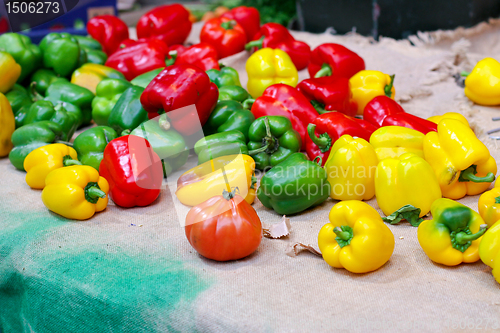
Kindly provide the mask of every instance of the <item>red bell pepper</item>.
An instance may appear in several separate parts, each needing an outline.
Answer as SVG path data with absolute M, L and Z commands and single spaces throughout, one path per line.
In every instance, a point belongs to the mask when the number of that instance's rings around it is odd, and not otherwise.
M 205 71 L 212 69 L 220 69 L 218 61 L 218 55 L 216 49 L 211 45 L 207 43 L 202 42 L 191 46 L 187 48 L 181 45 L 174 45 L 170 47 L 170 54 L 173 58 L 176 64 L 188 64 L 196 66 L 200 68 Z M 176 51 L 176 54 L 172 54 L 172 51 Z
M 200 33 L 200 41 L 206 43 L 213 45 L 217 51 L 219 58 L 224 58 L 240 52 L 244 50 L 247 39 L 244 29 L 234 20 L 226 18 L 213 18 L 205 23 Z
M 307 127 L 308 133 L 306 140 L 306 150 L 308 157 L 312 160 L 317 156 L 322 157 L 322 166 L 327 161 L 332 146 L 341 136 L 347 134 L 353 136 L 362 138 L 369 142 L 370 135 L 378 128 L 363 120 L 351 117 L 339 112 L 329 112 L 319 116 Z
M 386 116 L 384 120 L 382 126 L 400 126 L 413 129 L 426 134 L 431 131 L 437 131 L 437 124 L 428 120 L 419 117 L 405 112 Z
M 363 119 L 374 125 L 379 127 L 382 126 L 383 122 L 386 117 L 390 115 L 394 115 L 400 113 L 405 113 L 405 110 L 397 102 L 390 98 L 384 95 L 374 97 L 365 107 L 363 113 Z
M 103 15 L 94 17 L 87 22 L 87 30 L 90 36 L 100 43 L 104 51 L 108 56 L 114 53 L 118 48 L 121 42 L 129 38 L 129 31 L 127 25 L 122 20 L 115 16 L 109 15 Z
M 276 23 L 269 23 L 262 25 L 259 31 L 254 37 L 254 40 L 248 43 L 245 47 L 248 50 L 255 48 L 259 49 L 268 47 L 281 49 L 289 55 L 297 70 L 301 70 L 307 67 L 310 61 L 311 51 L 309 45 L 301 41 L 297 41 L 284 26 Z
M 132 135 L 127 135 L 115 139 L 109 142 L 104 151 L 103 158 L 100 164 L 99 170 L 99 174 L 107 180 L 110 186 L 110 198 L 114 201 L 116 205 L 123 207 L 146 206 L 152 203 L 159 195 L 163 177 L 163 170 L 161 161 L 157 154 L 155 153 L 146 139 Z
M 189 12 L 181 4 L 173 4 L 171 5 L 165 5 L 156 7 L 142 16 L 139 20 L 136 27 L 138 38 L 143 38 L 154 37 L 163 41 L 169 46 L 176 44 L 183 44 L 190 32 L 192 27 L 192 23 L 189 19 Z
M 160 40 L 155 39 L 151 39 L 146 41 L 124 41 L 121 45 L 129 45 L 117 51 L 108 58 L 105 64 L 107 66 L 115 69 L 123 73 L 126 79 L 130 81 L 139 75 L 155 69 L 165 67 L 166 65 L 165 61 L 169 55 L 169 49 L 167 45 Z
M 227 18 L 231 20 L 235 20 L 238 24 L 242 26 L 246 34 L 248 41 L 251 41 L 258 32 L 260 28 L 260 14 L 258 10 L 253 7 L 240 6 L 234 8 L 227 12 L 222 15 L 221 18 Z
M 286 116 L 292 123 L 293 128 L 300 134 L 303 145 L 302 149 L 305 149 L 305 141 L 307 134 L 307 125 L 312 122 L 318 117 L 318 114 L 307 98 L 294 88 L 285 84 L 274 84 L 266 89 L 261 97 L 256 99 L 252 106 L 251 111 L 256 118 L 267 116 Z
M 325 43 L 315 48 L 311 53 L 311 60 L 308 67 L 308 71 L 311 77 L 332 76 L 339 76 L 349 78 L 358 72 L 365 69 L 365 64 L 363 59 L 359 55 L 343 46 L 339 44 L 331 43 Z
M 141 96 L 141 103 L 143 107 L 148 113 L 150 120 L 158 115 L 158 111 L 162 109 L 168 114 L 172 126 L 183 135 L 191 135 L 199 131 L 206 122 L 217 103 L 218 97 L 218 90 L 216 85 L 211 82 L 207 74 L 202 70 L 197 67 L 190 65 L 173 65 L 168 67 L 158 74 L 145 89 Z M 190 105 L 195 105 L 196 107 L 187 108 L 184 110 L 177 110 Z M 199 123 L 195 120 L 199 118 Z
M 352 93 L 350 87 L 349 79 L 343 77 L 339 77 L 327 76 L 329 77 L 310 78 L 302 81 L 298 84 L 297 89 L 300 92 L 308 99 L 320 115 L 321 114 L 332 111 L 337 111 L 350 116 L 355 116 L 357 112 L 357 103 L 352 98 Z

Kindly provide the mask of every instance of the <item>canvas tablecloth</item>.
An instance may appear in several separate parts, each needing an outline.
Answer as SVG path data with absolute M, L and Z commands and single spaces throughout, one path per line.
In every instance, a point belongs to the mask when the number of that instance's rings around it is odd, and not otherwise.
M 306 252 L 292 258 L 285 253 L 290 243 L 300 242 L 317 246 L 317 232 L 328 220 L 328 214 L 335 201 L 329 199 L 320 206 L 291 217 L 292 232 L 289 237 L 277 240 L 264 239 L 256 252 L 249 257 L 235 262 L 221 263 L 205 259 L 192 249 L 179 222 L 182 212 L 173 208 L 180 205 L 170 189 L 164 189 L 155 204 L 144 208 L 123 209 L 111 203 L 105 211 L 84 222 L 70 221 L 48 211 L 43 204 L 38 190 L 31 190 L 24 181 L 25 173 L 16 170 L 5 157 L 0 164 L 0 332 L 158 332 L 175 331 L 230 332 L 377 331 L 436 331 L 473 330 L 492 331 L 500 328 L 500 289 L 487 266 L 480 262 L 451 267 L 431 263 L 419 246 L 415 229 L 406 223 L 390 226 L 396 240 L 395 250 L 389 262 L 376 272 L 358 275 L 330 267 L 320 258 Z M 295 33 L 296 37 L 307 42 L 313 47 L 325 42 L 342 43 L 365 58 L 367 68 L 395 74 L 396 98 L 408 112 L 425 117 L 450 111 L 460 112 L 468 118 L 472 126 L 496 159 L 500 161 L 500 151 L 495 142 L 484 135 L 486 131 L 500 125 L 491 121 L 492 116 L 500 116 L 500 108 L 477 106 L 467 100 L 452 75 L 463 70 L 471 70 L 475 62 L 488 55 L 500 59 L 500 22 L 493 21 L 473 28 L 420 34 L 402 42 L 383 38 L 377 42 L 358 35 L 336 36 L 328 34 Z M 265 207 L 257 200 L 253 205 L 262 221 L 268 224 L 278 223 L 282 217 Z M 221 61 L 238 69 L 243 83 L 247 80 L 244 65 L 248 55 L 244 52 Z M 478 195 L 459 201 L 476 210 Z M 193 30 L 190 41 L 196 42 L 199 23 Z M 375 198 L 367 203 L 378 209 Z M 307 78 L 304 70 L 299 77 Z

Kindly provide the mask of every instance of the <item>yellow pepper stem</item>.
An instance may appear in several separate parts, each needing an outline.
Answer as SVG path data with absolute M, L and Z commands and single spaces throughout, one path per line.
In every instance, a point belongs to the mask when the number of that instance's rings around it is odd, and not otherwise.
M 100 189 L 100 188 L 97 182 L 89 182 L 84 189 L 85 195 L 85 199 L 89 202 L 94 204 L 97 203 L 98 199 L 100 198 L 104 198 L 106 197 L 106 193 Z
M 69 155 L 65 155 L 63 158 L 63 165 L 66 166 L 78 165 L 82 165 L 83 164 L 79 161 L 74 159 Z
M 330 65 L 326 63 L 324 63 L 321 68 L 314 76 L 316 78 L 327 76 L 331 76 L 332 74 L 332 69 Z
M 316 136 L 315 131 L 316 125 L 314 124 L 309 124 L 307 128 L 308 134 L 314 144 L 316 144 L 322 153 L 329 151 L 332 145 L 332 140 L 328 134 L 326 133 L 321 134 L 319 137 Z
M 464 170 L 460 173 L 459 181 L 463 182 L 472 181 L 470 182 L 481 183 L 485 182 L 489 183 L 494 181 L 495 177 L 495 175 L 491 172 L 486 175 L 487 176 L 481 177 L 476 176 L 477 171 L 476 170 L 476 165 L 473 165 L 468 168 Z
M 391 80 L 389 84 L 385 86 L 384 91 L 386 96 L 390 98 L 392 97 L 392 90 L 395 77 L 395 74 L 394 74 L 390 76 Z
M 487 228 L 487 224 L 482 224 L 479 231 L 473 234 L 471 232 L 468 227 L 465 231 L 454 232 L 450 233 L 451 242 L 453 247 L 454 248 L 464 253 L 471 244 L 471 242 L 479 238 L 486 232 Z
M 347 226 L 342 226 L 340 227 L 335 227 L 333 230 L 337 236 L 335 239 L 341 248 L 345 246 L 350 244 L 350 242 L 353 237 L 353 231 L 351 227 Z

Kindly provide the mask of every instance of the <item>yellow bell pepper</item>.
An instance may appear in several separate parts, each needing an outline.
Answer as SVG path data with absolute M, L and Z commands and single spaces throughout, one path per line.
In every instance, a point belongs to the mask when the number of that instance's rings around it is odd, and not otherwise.
M 492 58 L 485 58 L 477 63 L 470 74 L 466 77 L 464 92 L 469 99 L 474 102 L 481 105 L 500 105 L 500 63 L 496 60 Z
M 412 153 L 407 153 L 400 156 L 399 159 L 389 158 L 385 159 L 378 164 L 375 176 L 375 193 L 378 205 L 385 215 L 390 215 L 401 208 L 407 205 L 411 205 L 416 208 L 415 213 L 415 218 L 421 217 L 427 214 L 430 210 L 432 203 L 441 197 L 441 191 L 433 170 L 429 164 L 422 158 Z M 409 222 L 413 224 L 409 218 L 405 217 Z
M 374 148 L 365 140 L 361 138 L 354 139 L 351 135 L 343 135 L 334 143 L 324 167 L 327 174 L 327 179 L 331 186 L 331 190 L 330 197 L 337 200 L 369 200 L 375 195 L 374 182 L 376 168 L 378 161 Z
M 482 238 L 479 247 L 479 255 L 482 262 L 492 268 L 492 273 L 496 281 L 500 284 L 500 221 L 495 223 L 492 227 L 488 229 Z
M 97 212 L 104 210 L 107 206 L 108 200 L 109 185 L 106 179 L 100 176 L 98 172 L 92 167 L 84 165 L 76 165 L 53 170 L 47 176 L 45 180 L 45 187 L 42 192 L 42 200 L 45 206 L 50 210 L 66 218 L 78 220 L 84 220 L 90 218 Z
M 27 155 L 24 161 L 24 168 L 27 172 L 26 177 L 26 182 L 31 188 L 38 189 L 43 189 L 45 186 L 45 178 L 51 171 L 65 166 L 74 165 L 82 165 L 77 159 L 77 153 L 73 148 L 64 144 L 56 143 L 37 148 Z
M 15 118 L 10 104 L 6 97 L 0 92 L 0 157 L 7 156 L 13 147 L 11 137 L 15 129 Z
M 6 52 L 0 51 L 0 78 L 1 76 L 0 85 L 0 92 L 5 93 L 9 91 L 17 81 L 21 74 L 21 67 L 14 59 L 10 54 Z
M 393 99 L 395 98 L 395 89 L 393 85 L 394 75 L 389 76 L 388 74 L 373 70 L 361 70 L 349 79 L 353 96 L 352 99 L 357 103 L 358 107 L 357 114 L 362 115 L 365 107 L 367 103 L 377 96 L 385 95 Z
M 264 48 L 259 50 L 250 56 L 246 63 L 246 69 L 248 76 L 247 90 L 253 98 L 257 98 L 261 96 L 266 88 L 274 84 L 281 83 L 295 87 L 298 83 L 298 71 L 287 53 L 279 49 Z
M 331 266 L 337 268 L 344 268 L 349 271 L 355 273 L 365 273 L 376 270 L 385 264 L 390 258 L 393 252 L 395 244 L 394 236 L 391 231 L 383 221 L 377 211 L 369 205 L 361 201 L 352 200 L 354 201 L 344 201 L 336 204 L 331 210 L 329 214 L 329 218 L 330 222 L 324 225 L 321 229 L 318 236 L 318 244 L 324 260 Z
M 103 65 L 91 63 L 86 63 L 79 68 L 73 72 L 71 79 L 71 83 L 78 85 L 82 87 L 86 88 L 95 94 L 97 85 L 104 79 L 109 78 L 126 80 L 122 73 L 112 68 Z
M 431 260 L 437 263 L 449 266 L 454 266 L 464 262 L 469 263 L 476 262 L 479 258 L 479 253 L 478 248 L 481 241 L 481 237 L 486 230 L 486 226 L 480 215 L 471 209 L 455 201 L 444 198 L 435 200 L 431 207 L 432 220 L 425 220 L 419 225 L 417 234 L 419 243 L 426 254 Z
M 376 130 L 370 137 L 370 144 L 374 147 L 379 161 L 381 161 L 387 158 L 397 158 L 406 153 L 413 153 L 418 156 L 424 158 L 423 149 L 423 140 L 425 136 L 424 134 L 416 130 L 399 126 L 384 126 Z
M 251 156 L 239 154 L 219 157 L 199 165 L 187 171 L 178 178 L 177 185 L 176 196 L 182 204 L 189 206 L 195 206 L 215 196 L 220 195 L 224 189 L 229 192 L 237 188 L 240 196 L 244 197 L 247 202 L 251 199 L 251 195 L 246 199 L 249 194 L 249 189 L 252 185 L 252 178 L 255 168 L 255 162 Z
M 468 195 L 475 195 L 484 192 L 495 178 L 497 168 L 495 160 L 491 157 L 488 149 L 475 135 L 471 129 L 463 123 L 455 119 L 446 118 L 440 121 L 438 125 L 438 132 L 428 132 L 425 137 L 423 146 L 424 156 L 434 170 L 441 188 L 443 197 L 454 199 L 458 199 Z
M 479 198 L 478 205 L 478 211 L 481 216 L 488 226 L 489 228 L 498 221 L 500 220 L 500 181 L 495 181 L 495 187 L 492 189 L 483 193 Z
M 469 127 L 470 127 L 470 125 L 467 119 L 462 114 L 455 112 L 448 112 L 442 115 L 438 115 L 427 118 L 427 120 L 431 121 L 437 124 L 443 119 L 450 118 L 455 119 L 463 123 Z

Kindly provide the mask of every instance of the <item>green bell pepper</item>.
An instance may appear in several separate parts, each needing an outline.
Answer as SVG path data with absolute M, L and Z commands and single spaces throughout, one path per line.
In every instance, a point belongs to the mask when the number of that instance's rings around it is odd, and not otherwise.
M 164 119 L 167 115 L 161 115 L 159 120 L 153 119 L 145 122 L 131 132 L 131 134 L 142 137 L 148 140 L 152 148 L 158 155 L 162 159 L 164 174 L 165 177 L 169 175 L 174 171 L 186 163 L 189 155 L 189 150 L 182 135 L 169 126 L 168 125 L 166 130 L 162 118 Z
M 329 197 L 330 191 L 330 184 L 327 180 L 327 175 L 325 170 L 315 161 L 309 161 L 305 155 L 301 153 L 294 153 L 285 160 L 275 166 L 263 176 L 256 194 L 258 198 L 265 207 L 272 209 L 281 215 L 288 215 L 295 214 L 322 203 Z
M 90 37 L 81 36 L 77 35 L 73 35 L 78 42 L 81 48 L 85 51 L 87 58 L 87 63 L 94 63 L 104 65 L 107 59 L 107 54 L 102 51 L 102 47 L 100 43 L 96 40 Z
M 92 111 L 91 107 L 94 94 L 90 90 L 68 82 L 57 80 L 47 88 L 45 99 L 55 103 L 61 101 L 70 103 L 76 106 L 81 110 L 82 116 L 82 120 L 81 125 L 89 125 L 92 119 Z
M 144 110 L 140 101 L 140 97 L 144 89 L 138 86 L 131 86 L 123 92 L 113 108 L 108 119 L 108 125 L 114 129 L 120 134 L 125 131 L 131 131 L 137 127 L 143 122 L 148 120 L 148 113 Z
M 24 167 L 23 164 L 26 157 L 30 152 L 38 148 L 49 144 L 61 139 L 63 135 L 63 132 L 61 126 L 51 121 L 41 121 L 35 123 L 26 125 L 16 129 L 12 135 L 11 139 L 14 146 L 9 155 L 9 159 L 16 168 L 24 171 Z
M 10 104 L 15 117 L 16 128 L 23 126 L 24 120 L 29 109 L 32 103 L 31 97 L 26 89 L 19 84 L 15 84 L 11 90 L 5 94 L 6 98 L 7 98 Z
M 53 70 L 47 69 L 39 69 L 33 73 L 29 82 L 34 85 L 34 89 L 43 96 L 45 96 L 47 88 L 53 83 L 59 80 L 66 82 L 70 82 L 66 78 L 58 76 Z
M 282 162 L 295 152 L 299 152 L 302 144 L 300 134 L 293 129 L 291 121 L 287 118 L 282 116 L 267 116 L 256 119 L 250 127 L 248 132 L 249 139 L 248 148 L 256 163 L 256 168 L 260 170 L 266 170 Z
M 196 142 L 193 149 L 198 156 L 198 164 L 201 164 L 214 158 L 236 154 L 244 154 L 249 155 L 248 149 L 246 145 L 246 138 L 244 134 L 237 130 L 230 131 L 213 134 L 205 137 Z
M 44 37 L 40 43 L 40 48 L 43 54 L 43 62 L 45 67 L 53 69 L 56 74 L 67 77 L 76 69 L 85 63 L 86 63 L 86 54 L 83 48 L 81 48 L 76 38 L 68 33 L 49 33 Z
M 106 62 L 108 57 L 107 56 L 105 52 L 97 50 L 89 49 L 84 48 L 86 54 L 87 60 L 88 63 L 92 63 L 96 64 L 105 65 Z
M 81 48 L 102 51 L 102 47 L 100 43 L 96 40 L 90 37 L 83 36 L 77 35 L 73 35 L 73 36 L 78 42 Z
M 116 131 L 107 126 L 97 126 L 86 130 L 78 135 L 73 142 L 73 147 L 77 152 L 79 161 L 83 164 L 91 166 L 97 170 L 99 170 L 99 166 L 103 157 L 103 153 L 106 146 L 109 142 L 118 137 Z
M 108 125 L 108 119 L 110 115 L 113 108 L 123 92 L 132 86 L 130 82 L 120 79 L 104 79 L 97 85 L 96 90 L 96 95 L 92 102 L 92 117 L 96 124 L 101 125 Z
M 220 88 L 219 89 L 219 95 L 218 100 L 220 101 L 224 101 L 229 100 L 236 101 L 242 103 L 247 100 L 251 98 L 250 94 L 243 88 L 238 86 L 230 85 L 232 86 L 224 86 Z
M 226 132 L 228 131 L 237 130 L 244 134 L 245 138 L 245 142 L 248 142 L 248 129 L 255 120 L 253 113 L 243 108 L 241 104 L 235 101 L 222 101 L 218 102 L 215 108 L 210 115 L 209 118 L 203 127 L 203 131 L 206 136 L 216 133 Z
M 233 68 L 229 67 L 223 67 L 221 70 L 211 69 L 206 72 L 212 82 L 216 84 L 219 88 L 224 86 L 228 86 L 232 85 L 241 87 L 238 71 Z
M 73 112 L 69 112 L 64 107 L 62 102 L 55 105 L 51 101 L 40 100 L 42 101 L 37 101 L 32 104 L 28 111 L 24 121 L 24 125 L 30 124 L 45 120 L 54 122 L 60 125 L 63 133 L 61 139 L 68 142 L 72 137 L 79 124 L 79 120 L 82 116 L 77 115 Z
M 42 66 L 42 53 L 39 47 L 33 44 L 28 36 L 15 33 L 5 33 L 0 36 L 0 51 L 4 51 L 12 55 L 15 60 L 21 67 L 21 74 L 17 81 L 17 82 L 21 82 L 31 73 Z
M 134 85 L 144 88 L 146 88 L 149 84 L 160 72 L 164 70 L 164 68 L 158 68 L 140 75 L 134 78 L 131 82 Z

